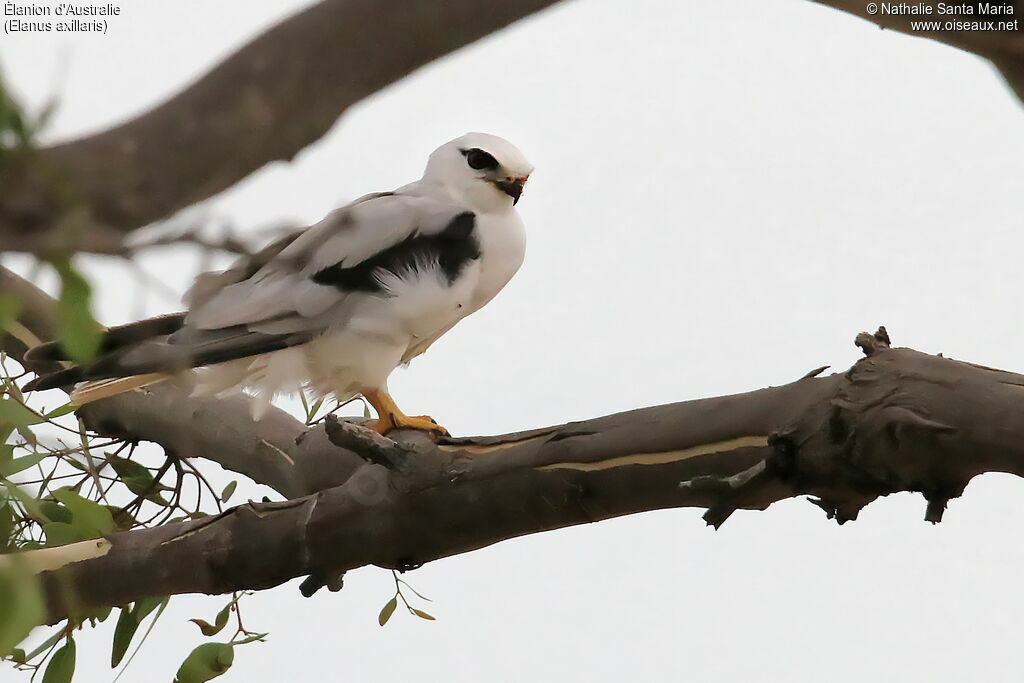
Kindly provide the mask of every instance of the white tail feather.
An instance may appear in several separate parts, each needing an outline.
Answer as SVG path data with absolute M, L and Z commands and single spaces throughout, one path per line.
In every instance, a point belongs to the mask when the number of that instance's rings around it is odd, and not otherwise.
M 82 383 L 75 387 L 70 396 L 70 403 L 79 406 L 98 400 L 154 384 L 167 379 L 173 375 L 165 373 L 150 373 L 130 377 L 90 381 Z

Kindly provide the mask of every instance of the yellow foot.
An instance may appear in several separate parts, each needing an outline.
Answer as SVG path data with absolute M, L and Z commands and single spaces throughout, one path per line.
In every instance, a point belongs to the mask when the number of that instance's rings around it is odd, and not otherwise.
M 401 429 L 408 428 L 426 431 L 433 431 L 445 436 L 449 435 L 449 432 L 443 427 L 437 424 L 433 419 L 428 416 L 420 416 L 416 417 L 400 414 L 390 414 L 385 417 L 379 419 L 368 427 L 383 435 L 395 429 Z
M 403 413 L 385 391 L 374 389 L 366 389 L 362 393 L 378 414 L 378 420 L 368 427 L 383 435 L 395 429 L 408 428 L 434 432 L 447 436 L 449 431 L 439 425 L 430 416 L 408 416 Z

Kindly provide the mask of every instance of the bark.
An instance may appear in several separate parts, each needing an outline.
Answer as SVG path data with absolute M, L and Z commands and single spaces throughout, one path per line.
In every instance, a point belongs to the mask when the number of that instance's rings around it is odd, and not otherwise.
M 344 484 L 283 503 L 241 505 L 213 518 L 111 536 L 55 549 L 23 553 L 41 572 L 49 603 L 49 619 L 55 622 L 73 610 L 126 603 L 151 594 L 206 593 L 269 588 L 297 576 L 311 575 L 303 587 L 307 594 L 323 584 L 339 589 L 343 571 L 366 565 L 407 569 L 435 559 L 474 550 L 512 537 L 649 510 L 678 507 L 705 507 L 707 523 L 719 526 L 737 509 L 764 509 L 774 501 L 805 494 L 840 523 L 856 518 L 860 509 L 877 497 L 901 490 L 924 493 L 927 520 L 937 523 L 948 500 L 959 495 L 972 477 L 988 470 L 1024 475 L 1024 376 L 904 349 L 890 349 L 884 329 L 857 338 L 867 355 L 846 372 L 821 378 L 808 376 L 787 385 L 735 395 L 654 407 L 519 434 L 432 442 L 420 433 L 402 433 L 395 442 L 345 422 L 332 421 L 327 432 L 334 443 L 367 459 Z
M 135 119 L 107 131 L 19 157 L 0 172 L 0 249 L 46 253 L 72 251 L 124 253 L 124 235 L 224 190 L 269 162 L 289 159 L 325 134 L 347 108 L 431 61 L 558 1 L 548 0 L 326 0 L 269 29 L 172 99 Z M 860 16 L 884 27 L 950 44 L 994 61 L 1018 96 L 1024 96 L 1024 33 L 1017 31 L 911 31 L 910 21 L 921 17 L 868 14 L 866 1 L 817 0 L 822 4 Z M 1014 15 L 993 20 L 1020 18 L 1020 4 Z M 924 19 L 973 18 L 931 16 Z

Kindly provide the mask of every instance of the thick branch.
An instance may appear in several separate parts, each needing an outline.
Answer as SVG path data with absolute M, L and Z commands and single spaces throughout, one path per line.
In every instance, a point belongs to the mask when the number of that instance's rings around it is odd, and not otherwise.
M 38 152 L 0 178 L 0 249 L 42 251 L 65 249 L 120 253 L 124 234 L 224 190 L 269 162 L 292 159 L 300 150 L 323 136 L 347 108 L 433 60 L 556 2 L 552 0 L 326 0 L 269 29 L 175 97 L 138 118 L 110 130 Z
M 971 477 L 990 470 L 1024 475 L 1024 377 L 903 349 L 890 349 L 882 332 L 863 341 L 868 356 L 845 373 L 742 394 L 656 407 L 505 437 L 455 440 L 437 445 L 420 435 L 396 444 L 351 425 L 335 422 L 328 430 L 334 443 L 364 453 L 369 461 L 342 485 L 283 504 L 246 504 L 212 519 L 112 535 L 105 540 L 45 551 L 36 564 L 43 570 L 53 620 L 69 610 L 62 587 L 71 587 L 79 608 L 126 603 L 144 595 L 266 588 L 308 573 L 311 589 L 343 571 L 368 564 L 403 569 L 521 535 L 653 509 L 689 506 L 706 507 L 708 523 L 719 525 L 736 509 L 763 509 L 775 501 L 805 493 L 840 522 L 852 519 L 873 498 L 900 490 L 922 491 L 928 500 L 928 520 L 937 521 L 947 500 L 960 494 Z
M 272 488 L 288 499 L 343 483 L 363 463 L 359 456 L 330 445 L 322 426 L 310 428 L 283 411 L 272 407 L 259 421 L 252 420 L 249 397 L 237 396 L 222 399 L 189 396 L 188 391 L 171 384 L 159 384 L 143 390 L 117 396 L 84 406 L 78 413 L 88 427 L 99 434 L 134 441 L 152 441 L 178 458 L 205 458 Z

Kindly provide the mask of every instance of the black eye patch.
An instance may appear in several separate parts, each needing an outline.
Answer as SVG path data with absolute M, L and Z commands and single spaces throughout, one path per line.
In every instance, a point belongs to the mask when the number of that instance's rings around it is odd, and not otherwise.
M 474 148 L 467 150 L 461 150 L 466 159 L 469 166 L 476 170 L 490 170 L 497 169 L 499 165 L 496 159 L 490 154 L 478 148 Z

